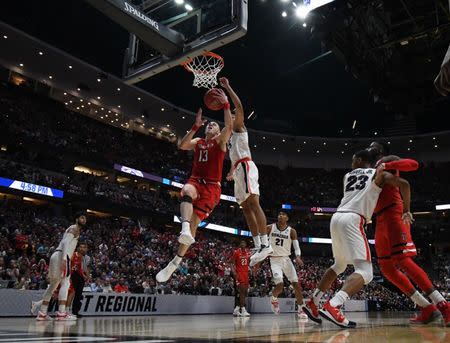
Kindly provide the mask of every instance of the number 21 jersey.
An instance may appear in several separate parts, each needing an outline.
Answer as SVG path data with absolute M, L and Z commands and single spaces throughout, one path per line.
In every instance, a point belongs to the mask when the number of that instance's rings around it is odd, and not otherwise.
M 351 212 L 356 213 L 362 216 L 367 220 L 370 220 L 372 216 L 380 194 L 382 189 L 373 182 L 376 170 L 372 168 L 359 168 L 347 173 L 344 177 L 344 195 L 336 212 Z

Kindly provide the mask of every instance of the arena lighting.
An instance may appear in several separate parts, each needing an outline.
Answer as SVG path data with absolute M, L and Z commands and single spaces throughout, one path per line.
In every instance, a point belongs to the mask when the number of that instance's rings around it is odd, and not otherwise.
M 48 78 L 51 79 L 54 77 L 50 75 L 49 74 Z
M 304 22 L 302 26 L 304 27 L 307 27 L 307 24 L 305 23 Z
M 422 212 L 413 212 L 413 215 L 428 215 L 433 213 L 429 211 L 424 211 Z
M 436 210 L 445 210 L 450 209 L 450 204 L 444 204 L 442 205 L 437 205 L 435 206 Z
M 185 119 L 187 117 L 183 116 L 182 115 L 182 119 Z
M 3 38 L 6 39 L 9 37 L 5 35 L 4 36 L 3 34 Z
M 22 67 L 25 65 L 22 63 L 20 63 L 19 66 Z
M 73 68 L 72 65 L 69 65 L 68 68 L 71 69 Z
M 255 113 L 254 109 L 249 115 L 247 118 L 248 119 L 250 119 L 253 115 Z
M 185 4 L 185 9 L 188 11 L 192 11 L 193 9 L 193 7 L 189 4 Z
M 287 12 L 285 11 L 283 11 L 281 15 L 283 16 L 281 17 L 287 17 Z
M 101 79 L 99 78 L 98 77 L 97 82 L 101 82 Z
M 139 97 L 136 99 L 139 101 L 141 101 L 141 98 Z
M 184 0 L 175 0 L 175 3 L 179 5 L 182 5 L 184 2 Z
M 165 111 L 165 108 L 163 107 L 162 106 L 161 111 Z
M 353 123 L 352 129 L 355 129 L 357 121 L 355 119 Z
M 118 108 L 121 108 L 121 105 L 118 105 Z
M 307 16 L 310 10 L 305 6 L 300 6 L 296 8 L 295 13 L 298 18 L 305 19 Z
M 40 50 L 38 54 L 42 56 L 43 55 L 43 51 L 42 53 Z

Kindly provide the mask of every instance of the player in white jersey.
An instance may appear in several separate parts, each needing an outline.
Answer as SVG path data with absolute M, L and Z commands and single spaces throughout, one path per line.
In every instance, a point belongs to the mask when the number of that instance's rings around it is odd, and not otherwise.
M 303 312 L 304 302 L 301 289 L 298 278 L 297 272 L 290 258 L 292 245 L 294 248 L 296 258 L 295 261 L 301 268 L 303 264 L 301 257 L 301 252 L 297 236 L 297 231 L 287 224 L 289 219 L 287 212 L 279 211 L 277 223 L 268 226 L 268 232 L 270 244 L 274 250 L 270 258 L 270 263 L 272 274 L 272 278 L 275 285 L 272 291 L 271 305 L 272 311 L 276 314 L 280 313 L 278 297 L 283 292 L 283 275 L 285 275 L 294 289 L 298 308 L 298 316 L 302 319 L 307 319 L 307 315 Z M 310 319 L 316 321 L 315 317 Z M 322 322 L 319 318 L 318 323 Z
M 57 248 L 50 258 L 48 274 L 49 284 L 43 296 L 42 302 L 36 320 L 40 321 L 51 320 L 51 317 L 47 314 L 48 305 L 53 293 L 60 284 L 60 288 L 58 296 L 58 311 L 56 315 L 56 320 L 76 320 L 76 317 L 66 312 L 66 304 L 70 282 L 70 273 L 71 269 L 70 260 L 76 248 L 81 229 L 86 223 L 87 218 L 85 213 L 78 213 L 75 217 L 75 224 L 70 226 L 64 233 L 61 241 Z
M 344 176 L 344 195 L 336 212 L 332 217 L 330 225 L 334 263 L 325 273 L 313 295 L 313 299 L 309 300 L 303 310 L 310 316 L 318 317 L 319 313 L 324 318 L 343 328 L 356 327 L 356 323 L 348 320 L 342 313 L 340 309 L 344 302 L 359 291 L 372 280 L 373 274 L 370 251 L 364 228 L 366 222 L 371 219 L 381 191 L 383 186 L 389 184 L 397 187 L 406 181 L 390 173 L 383 171 L 381 167 L 377 169 L 370 168 L 371 155 L 367 150 L 360 150 L 353 156 L 352 165 L 353 170 Z M 322 309 L 318 311 L 317 307 L 322 296 L 331 286 L 338 276 L 346 270 L 348 264 L 353 265 L 355 270 L 345 281 L 341 290 L 335 294 L 333 298 L 325 303 Z
M 233 114 L 233 132 L 228 144 L 229 154 L 231 162 L 231 169 L 227 176 L 228 181 L 234 180 L 234 192 L 236 200 L 241 207 L 252 235 L 256 251 L 252 256 L 250 260 L 250 268 L 263 260 L 272 253 L 272 248 L 268 242 L 266 217 L 260 205 L 259 198 L 260 196 L 258 180 L 259 176 L 257 167 L 252 160 L 248 137 L 248 132 L 244 123 L 244 112 L 242 104 L 239 98 L 232 88 L 227 78 L 223 77 L 219 79 L 221 86 L 228 92 L 235 107 Z

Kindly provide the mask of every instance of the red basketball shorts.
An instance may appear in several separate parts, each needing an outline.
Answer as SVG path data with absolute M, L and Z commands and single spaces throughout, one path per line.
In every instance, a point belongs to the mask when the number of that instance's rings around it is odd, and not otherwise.
M 404 257 L 409 257 L 416 256 L 417 254 L 416 248 L 411 236 L 410 224 L 404 224 L 402 220 L 402 207 L 396 206 L 386 210 L 376 217 L 375 247 L 378 259 L 398 259 Z
M 193 200 L 193 207 L 194 213 L 198 216 L 200 220 L 203 220 L 209 216 L 220 201 L 221 189 L 220 185 L 217 183 L 205 183 L 200 180 L 191 178 L 186 182 L 196 188 L 198 196 L 197 199 Z

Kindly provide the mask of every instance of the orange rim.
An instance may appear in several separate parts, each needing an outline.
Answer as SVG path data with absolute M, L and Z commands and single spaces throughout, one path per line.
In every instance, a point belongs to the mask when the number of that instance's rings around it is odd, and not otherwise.
M 201 55 L 205 56 L 209 56 L 221 61 L 222 63 L 222 68 L 224 62 L 223 58 L 219 55 L 210 51 L 206 52 L 205 52 Z M 188 58 L 188 59 L 180 64 L 182 66 L 188 71 L 191 72 L 193 72 L 192 68 L 188 65 L 193 61 L 194 58 Z

